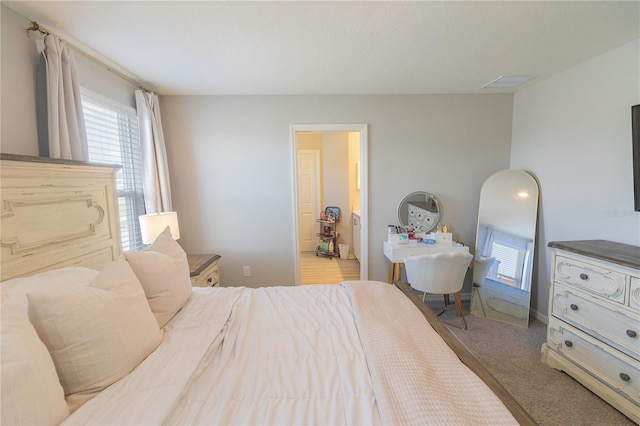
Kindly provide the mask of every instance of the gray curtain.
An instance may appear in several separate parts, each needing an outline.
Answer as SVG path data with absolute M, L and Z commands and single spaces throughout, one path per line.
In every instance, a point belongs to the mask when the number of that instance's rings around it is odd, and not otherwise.
M 135 93 L 137 111 L 139 122 L 143 169 L 143 186 L 146 214 L 172 211 L 171 191 L 167 158 L 158 97 L 154 93 L 137 89 Z
M 87 139 L 81 99 L 78 71 L 72 51 L 67 47 L 63 41 L 52 35 L 41 35 L 36 41 L 41 58 L 37 73 L 37 104 L 39 143 L 40 155 L 45 157 L 88 161 L 88 152 Z

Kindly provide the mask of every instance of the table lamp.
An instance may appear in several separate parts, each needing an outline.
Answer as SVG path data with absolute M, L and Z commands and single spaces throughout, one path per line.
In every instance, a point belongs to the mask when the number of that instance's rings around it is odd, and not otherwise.
M 167 226 L 169 226 L 171 234 L 174 240 L 178 240 L 180 238 L 180 234 L 177 216 L 177 212 L 165 212 L 161 213 L 156 213 L 143 215 L 139 216 L 139 220 L 143 244 L 152 244 L 160 233 L 164 231 Z

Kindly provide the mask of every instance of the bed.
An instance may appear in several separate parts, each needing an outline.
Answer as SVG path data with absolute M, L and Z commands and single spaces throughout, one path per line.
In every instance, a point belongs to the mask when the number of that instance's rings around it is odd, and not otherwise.
M 536 423 L 404 283 L 387 284 L 375 281 L 348 281 L 335 286 L 191 288 L 188 272 L 184 277 L 184 251 L 169 237 L 161 237 L 145 251 L 121 253 L 114 177 L 117 167 L 2 154 L 2 220 L 0 280 L 2 284 L 2 423 L 125 424 L 530 424 Z

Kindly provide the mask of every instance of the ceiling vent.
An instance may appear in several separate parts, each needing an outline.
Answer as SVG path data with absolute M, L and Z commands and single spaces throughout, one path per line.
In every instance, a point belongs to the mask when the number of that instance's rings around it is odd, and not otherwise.
M 513 76 L 502 76 L 495 80 L 482 87 L 484 88 L 512 88 L 522 84 L 534 78 L 534 76 L 526 75 L 517 75 Z

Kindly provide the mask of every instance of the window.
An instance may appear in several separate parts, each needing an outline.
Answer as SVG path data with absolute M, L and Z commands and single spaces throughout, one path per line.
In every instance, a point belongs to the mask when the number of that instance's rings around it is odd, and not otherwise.
M 123 250 L 135 250 L 143 247 L 138 217 L 145 213 L 143 189 L 142 184 L 142 163 L 137 114 L 134 109 L 120 104 L 84 89 L 82 89 L 82 102 L 87 133 L 89 157 L 89 161 L 101 163 L 118 164 L 122 166 L 116 175 L 116 181 L 122 242 Z
M 498 277 L 504 282 L 512 285 L 519 286 L 522 275 L 524 256 L 524 251 L 520 249 L 511 247 L 497 242 L 493 242 L 491 255 L 499 261 L 498 270 Z

